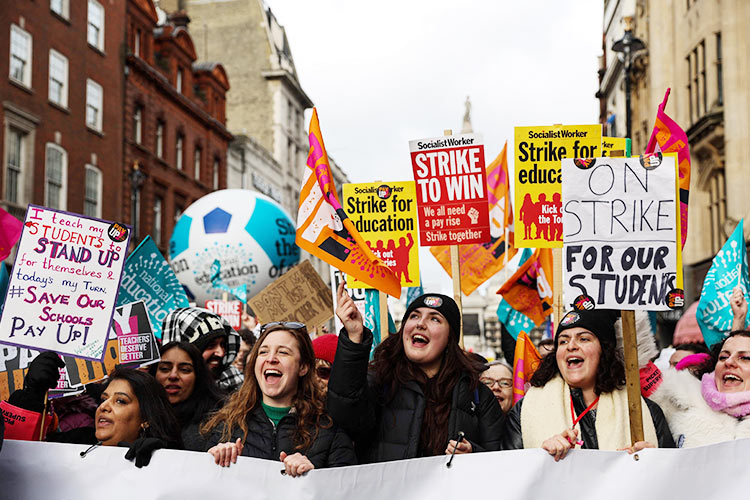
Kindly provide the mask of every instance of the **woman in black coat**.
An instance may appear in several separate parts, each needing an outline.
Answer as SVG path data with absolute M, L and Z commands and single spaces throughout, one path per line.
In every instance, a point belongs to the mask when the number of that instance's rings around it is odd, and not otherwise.
M 478 381 L 478 372 L 459 344 L 460 313 L 456 304 L 450 297 L 438 294 L 426 294 L 416 299 L 407 307 L 399 332 L 386 338 L 375 350 L 373 362 L 368 364 L 373 339 L 371 332 L 363 327 L 362 317 L 341 284 L 337 293 L 337 314 L 343 323 L 329 384 L 328 409 L 334 420 L 354 438 L 360 462 L 367 463 L 446 454 L 499 450 L 503 420 L 502 412 L 491 391 Z M 460 431 L 465 437 L 459 441 Z
M 201 428 L 201 432 L 207 435 L 207 443 L 212 446 L 208 451 L 219 465 L 228 466 L 240 455 L 284 462 L 286 474 L 297 476 L 315 468 L 333 467 L 357 464 L 351 439 L 343 431 L 334 426 L 330 417 L 326 414 L 324 400 L 314 379 L 315 356 L 310 338 L 304 324 L 292 322 L 264 324 L 260 337 L 250 353 L 245 369 L 245 380 L 240 389 L 231 396 L 225 406 L 210 418 Z

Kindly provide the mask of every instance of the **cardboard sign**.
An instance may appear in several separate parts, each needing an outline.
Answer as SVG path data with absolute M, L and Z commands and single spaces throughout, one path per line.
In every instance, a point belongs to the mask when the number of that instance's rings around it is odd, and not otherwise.
M 487 196 L 484 149 L 480 136 L 475 134 L 459 135 L 424 139 L 410 141 L 411 160 L 415 179 L 419 218 L 420 242 L 422 246 L 467 244 L 490 242 L 490 230 Z
M 366 303 L 366 290 L 362 288 L 351 288 L 345 287 L 346 291 L 353 300 L 356 306 L 363 318 L 365 317 Z M 332 266 L 330 266 L 330 279 L 333 304 L 337 304 L 337 299 L 336 295 L 338 287 L 342 281 L 346 281 L 348 277 L 339 270 Z M 343 325 L 339 319 L 338 316 L 334 315 L 336 334 L 343 328 Z
M 595 308 L 662 311 L 682 307 L 682 290 L 678 289 L 676 261 L 676 237 L 677 219 L 675 159 L 657 154 L 638 158 L 563 159 L 563 194 L 564 248 L 563 252 L 564 290 L 566 301 L 572 300 L 576 308 Z
M 315 328 L 329 319 L 333 316 L 333 305 L 328 288 L 307 259 L 293 268 L 264 289 L 247 303 L 256 314 L 260 323 L 264 323 L 276 321 L 296 321 L 306 324 L 309 329 Z
M 515 224 L 515 247 L 520 248 L 557 248 L 562 246 L 562 220 L 561 213 L 562 175 L 560 161 L 565 158 L 585 158 L 601 156 L 601 125 L 528 127 L 516 127 L 514 155 L 515 161 Z
M 631 157 L 631 139 L 627 138 L 613 137 L 602 137 L 602 149 L 601 156 L 606 157 Z
M 151 326 L 157 339 L 161 338 L 163 320 L 170 312 L 178 308 L 188 307 L 189 302 L 184 290 L 169 264 L 164 258 L 149 235 L 147 236 L 126 260 L 117 305 L 122 305 L 140 300 L 143 300 L 148 311 Z
M 243 303 L 238 300 L 233 301 L 213 300 L 207 300 L 205 303 L 205 308 L 210 311 L 224 318 L 235 330 L 239 330 L 241 326 L 242 309 Z
M 417 210 L 415 182 L 404 182 L 343 184 L 343 205 L 346 213 L 375 255 L 396 274 L 402 286 L 409 287 L 419 285 L 419 261 L 416 226 L 417 222 Z M 347 288 L 372 288 L 368 285 L 348 274 L 347 279 Z
M 3 314 L 0 320 L 0 342 L 35 349 L 48 350 L 83 358 L 97 360 L 102 359 L 118 291 L 130 234 L 129 229 L 123 225 L 34 205 L 29 205 L 9 285 Z

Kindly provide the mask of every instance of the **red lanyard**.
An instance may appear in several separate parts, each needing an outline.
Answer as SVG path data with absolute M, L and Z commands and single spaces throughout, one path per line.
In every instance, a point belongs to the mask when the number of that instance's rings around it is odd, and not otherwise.
M 576 418 L 573 401 L 571 394 L 570 403 L 571 413 L 571 417 L 573 421 L 571 428 L 574 428 L 578 423 L 592 408 L 596 406 L 599 400 L 599 396 Z

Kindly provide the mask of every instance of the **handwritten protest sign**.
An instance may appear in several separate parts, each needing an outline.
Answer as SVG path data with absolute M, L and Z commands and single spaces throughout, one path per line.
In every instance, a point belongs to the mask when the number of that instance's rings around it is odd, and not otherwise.
M 600 308 L 634 310 L 665 310 L 682 307 L 682 290 L 677 289 L 676 272 L 676 182 L 674 158 L 656 154 L 639 158 L 600 158 L 580 160 L 566 159 L 562 161 L 564 238 L 563 260 L 565 297 L 579 308 Z
M 562 246 L 561 187 L 562 174 L 560 161 L 565 158 L 584 158 L 600 156 L 601 150 L 601 125 L 522 127 L 515 127 L 515 160 L 515 244 L 516 248 L 557 248 Z
M 486 185 L 484 149 L 480 136 L 474 133 L 451 136 L 423 139 L 410 141 L 411 160 L 415 179 L 419 218 L 420 245 L 425 246 L 490 242 L 490 229 Z
M 305 323 L 310 328 L 314 328 L 328 320 L 333 316 L 333 304 L 328 288 L 307 259 L 293 268 L 268 286 L 251 299 L 248 303 L 261 323 L 276 321 L 295 321 Z
M 419 262 L 416 225 L 417 221 L 417 210 L 415 182 L 402 182 L 347 184 L 343 185 L 344 208 L 347 214 L 372 251 L 383 263 L 394 271 L 402 286 L 417 286 L 419 282 Z M 368 285 L 350 275 L 347 278 L 347 288 L 372 288 Z
M 238 300 L 231 301 L 217 300 L 207 300 L 205 303 L 205 308 L 210 311 L 215 313 L 224 318 L 235 330 L 239 330 L 241 326 L 242 307 L 243 303 Z
M 103 356 L 130 235 L 129 229 L 123 225 L 34 205 L 29 205 L 22 234 L 10 280 L 3 314 L 0 320 L 0 342 L 33 349 L 50 350 L 82 358 L 100 360 Z
M 360 288 L 347 288 L 345 289 L 354 302 L 361 315 L 362 315 L 364 319 L 366 307 L 366 289 Z M 337 300 L 337 290 L 342 281 L 347 281 L 347 276 L 346 275 L 334 267 L 330 265 L 330 279 L 333 304 L 335 304 Z M 343 325 L 337 316 L 334 315 L 336 334 L 343 328 Z
M 154 333 L 157 339 L 161 339 L 162 324 L 165 317 L 175 309 L 188 306 L 189 302 L 184 290 L 169 264 L 164 258 L 149 235 L 147 236 L 130 255 L 126 261 L 119 293 L 117 305 L 122 305 L 139 300 L 143 300 L 146 306 Z

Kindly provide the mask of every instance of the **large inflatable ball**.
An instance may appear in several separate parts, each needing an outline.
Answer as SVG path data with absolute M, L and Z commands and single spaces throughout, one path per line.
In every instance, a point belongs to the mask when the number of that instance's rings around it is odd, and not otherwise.
M 201 307 L 207 299 L 221 298 L 225 292 L 240 297 L 246 292 L 248 300 L 299 261 L 300 251 L 295 242 L 295 227 L 291 219 L 277 202 L 259 193 L 238 189 L 228 189 L 211 193 L 194 202 L 182 215 L 176 224 L 170 243 L 170 259 L 173 270 L 191 298 Z

